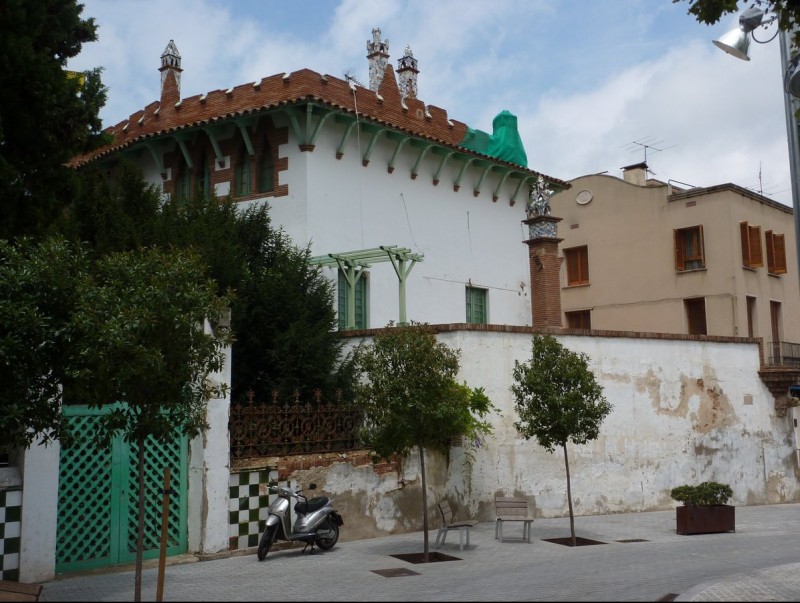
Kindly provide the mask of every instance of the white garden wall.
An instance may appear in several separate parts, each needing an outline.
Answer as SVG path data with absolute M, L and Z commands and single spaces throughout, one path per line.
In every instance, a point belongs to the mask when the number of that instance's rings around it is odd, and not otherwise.
M 709 480 L 730 484 L 734 492 L 733 505 L 769 504 L 800 501 L 791 411 L 780 417 L 774 408 L 774 398 L 758 376 L 759 360 L 758 344 L 729 341 L 703 341 L 699 338 L 652 336 L 606 337 L 559 335 L 559 340 L 570 349 L 588 354 L 592 369 L 614 408 L 602 425 L 600 438 L 585 445 L 568 445 L 574 509 L 577 515 L 670 509 L 677 504 L 669 495 L 672 486 Z M 568 514 L 564 457 L 561 449 L 548 454 L 535 440 L 525 440 L 512 425 L 518 419 L 510 389 L 514 361 L 526 362 L 531 356 L 531 331 L 521 328 L 508 328 L 501 331 L 459 330 L 440 332 L 440 341 L 461 350 L 460 378 L 473 387 L 482 386 L 501 414 L 492 416 L 494 432 L 477 450 L 469 487 L 463 475 L 463 449 L 454 448 L 447 479 L 441 494 L 469 504 L 471 513 L 486 521 L 493 519 L 493 499 L 496 494 L 527 496 L 539 517 L 556 517 Z

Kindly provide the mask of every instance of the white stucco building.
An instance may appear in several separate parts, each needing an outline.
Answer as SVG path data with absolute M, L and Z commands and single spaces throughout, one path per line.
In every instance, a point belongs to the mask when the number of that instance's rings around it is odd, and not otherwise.
M 537 516 L 554 517 L 567 514 L 563 460 L 517 434 L 510 387 L 514 362 L 529 359 L 531 334 L 545 328 L 571 349 L 585 351 L 613 409 L 598 440 L 571 451 L 572 488 L 576 514 L 661 510 L 674 506 L 668 490 L 687 482 L 712 480 L 730 483 L 736 505 L 800 501 L 792 409 L 786 410 L 785 382 L 766 378 L 760 338 L 561 329 L 558 217 L 527 212 L 530 199 L 569 188 L 568 183 L 529 168 L 513 114 L 499 112 L 491 134 L 475 130 L 417 98 L 419 65 L 408 47 L 395 70 L 389 61 L 389 45 L 376 28 L 367 42 L 369 86 L 308 70 L 276 74 L 254 82 L 184 98 L 180 95 L 181 55 L 172 41 L 161 56 L 161 98 L 108 129 L 114 142 L 74 162 L 77 167 L 93 163 L 113 171 L 119 157 L 131 157 L 170 202 L 182 203 L 192 191 L 231 198 L 242 205 L 269 203 L 271 219 L 300 246 L 310 245 L 314 258 L 338 286 L 340 325 L 352 345 L 391 322 L 418 321 L 439 326 L 441 341 L 461 350 L 461 378 L 473 387 L 482 386 L 501 413 L 493 417 L 494 433 L 478 450 L 469 480 L 463 471 L 463 449 L 454 446 L 450 458 L 433 457 L 427 467 L 431 509 L 440 496 L 468 505 L 475 516 L 491 522 L 495 494 L 527 496 Z M 208 405 L 211 430 L 174 453 L 180 472 L 181 551 L 210 556 L 253 546 L 264 507 L 263 490 L 273 459 L 258 459 L 249 467 L 231 467 L 227 423 L 231 401 L 219 398 Z M 288 476 L 303 483 L 314 481 L 335 500 L 345 520 L 342 540 L 421 529 L 421 517 L 407 511 L 418 508 L 420 485 L 416 457 L 381 473 L 363 455 L 345 455 L 299 463 Z M 13 502 L 21 553 L 5 559 L 23 581 L 49 580 L 61 568 L 71 568 L 69 554 L 56 549 L 65 539 L 59 523 L 69 510 L 58 502 L 67 460 L 57 447 L 32 449 L 22 454 L 15 483 L 0 482 L 4 500 Z M 121 563 L 129 549 L 97 563 Z M 127 528 L 125 515 L 115 523 Z

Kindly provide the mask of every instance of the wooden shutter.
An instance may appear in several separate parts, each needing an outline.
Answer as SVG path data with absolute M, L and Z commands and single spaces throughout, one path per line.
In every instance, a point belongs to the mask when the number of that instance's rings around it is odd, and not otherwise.
M 689 334 L 707 334 L 705 307 L 705 302 L 704 298 L 697 298 L 685 300 L 685 306 L 687 315 L 688 329 Z
M 567 270 L 567 277 L 568 285 L 578 284 L 580 281 L 579 256 L 576 249 L 566 250 Z
M 763 259 L 761 243 L 760 244 L 761 236 L 760 226 L 751 226 L 747 229 L 749 230 L 750 266 L 753 267 L 759 267 L 763 266 Z
M 785 245 L 785 238 L 783 234 L 779 235 L 773 235 L 773 242 L 775 262 L 775 274 L 782 274 L 787 272 Z
M 742 243 L 742 260 L 744 266 L 753 268 L 763 266 L 763 257 L 761 243 L 761 235 L 760 226 L 751 226 L 745 221 L 740 223 L 740 231 Z
M 767 257 L 768 271 L 772 274 L 782 274 L 786 273 L 785 238 L 783 234 L 779 235 L 775 234 L 771 231 L 766 231 L 765 235 L 767 250 Z
M 675 264 L 676 270 L 681 271 L 685 269 L 684 258 L 684 254 L 683 235 L 682 231 L 678 230 L 673 230 L 674 238 L 675 260 Z
M 704 268 L 706 265 L 704 251 L 704 242 L 703 225 L 696 226 L 698 238 L 698 253 L 701 264 Z M 705 323 L 705 313 L 703 317 Z
M 750 267 L 750 240 L 749 235 L 748 222 L 744 221 L 740 223 L 740 229 L 742 252 L 742 262 L 745 267 Z
M 579 276 L 581 283 L 589 283 L 588 254 L 588 247 L 584 246 L 578 250 L 580 275 Z

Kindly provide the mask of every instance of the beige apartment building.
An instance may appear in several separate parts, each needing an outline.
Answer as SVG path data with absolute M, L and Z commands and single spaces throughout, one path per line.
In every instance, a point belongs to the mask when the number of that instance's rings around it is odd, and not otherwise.
M 563 259 L 560 275 L 563 326 L 609 330 L 761 337 L 764 341 L 767 365 L 800 363 L 800 287 L 792 209 L 732 183 L 697 189 L 649 179 L 645 162 L 623 168 L 623 178 L 602 174 L 582 176 L 571 181 L 572 187 L 551 197 L 552 215 L 563 219 L 557 227 Z

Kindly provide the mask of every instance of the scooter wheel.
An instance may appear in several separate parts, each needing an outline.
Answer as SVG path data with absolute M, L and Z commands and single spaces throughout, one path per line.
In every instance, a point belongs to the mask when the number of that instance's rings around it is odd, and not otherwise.
M 325 530 L 331 530 L 331 536 L 324 538 L 317 538 L 315 541 L 316 545 L 322 550 L 329 550 L 335 545 L 339 537 L 339 526 L 328 518 L 320 529 Z
M 260 540 L 257 552 L 257 557 L 259 561 L 263 561 L 267 555 L 274 540 L 277 526 L 267 526 Z

